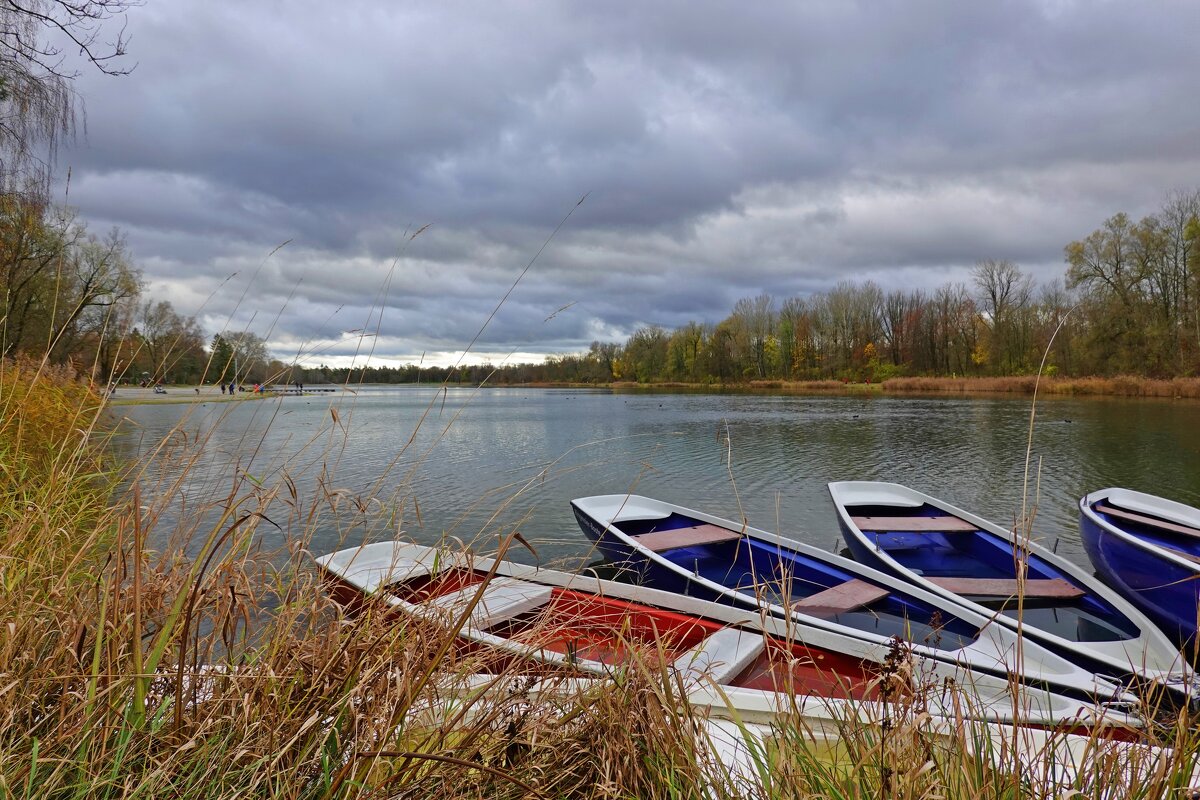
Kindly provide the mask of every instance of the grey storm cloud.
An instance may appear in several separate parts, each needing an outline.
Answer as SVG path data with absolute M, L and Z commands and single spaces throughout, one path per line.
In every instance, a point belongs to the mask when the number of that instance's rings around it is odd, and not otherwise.
M 480 356 L 578 351 L 594 339 L 620 339 L 639 325 L 719 321 L 739 298 L 766 292 L 782 297 L 826 290 L 842 279 L 872 279 L 890 289 L 963 280 L 981 258 L 1010 258 L 1043 277 L 1061 274 L 1062 247 L 1122 209 L 1136 216 L 1154 211 L 1168 191 L 1200 187 L 1200 106 L 1194 100 L 1200 64 L 1195 3 L 958 2 L 656 3 L 294 3 L 173 0 L 131 9 L 127 24 L 136 71 L 121 79 L 84 72 L 77 85 L 87 107 L 87 134 L 60 158 L 73 169 L 68 200 L 96 230 L 124 229 L 151 291 L 216 331 L 227 325 L 268 330 L 277 356 L 307 352 L 331 362 L 355 352 L 369 327 L 376 355 L 403 360 L 464 347 L 564 216 L 571 216 L 481 337 Z

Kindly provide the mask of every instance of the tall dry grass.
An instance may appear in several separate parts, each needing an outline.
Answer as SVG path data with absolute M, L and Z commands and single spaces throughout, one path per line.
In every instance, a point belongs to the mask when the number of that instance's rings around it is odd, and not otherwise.
M 325 598 L 307 565 L 305 533 L 319 515 L 359 515 L 361 507 L 330 491 L 303 504 L 288 493 L 285 473 L 273 487 L 243 475 L 207 509 L 191 508 L 195 520 L 216 516 L 216 523 L 181 531 L 174 548 L 153 553 L 145 542 L 172 496 L 173 479 L 119 493 L 121 471 L 104 453 L 102 400 L 67 371 L 44 370 L 30 363 L 5 363 L 0 374 L 0 453 L 3 457 L 0 593 L 0 796 L 29 798 L 276 797 L 515 797 L 666 796 L 701 796 L 720 781 L 710 764 L 696 757 L 695 723 L 677 706 L 668 707 L 640 688 L 584 692 L 538 705 L 523 694 L 525 671 L 495 677 L 500 688 L 474 703 L 464 702 L 466 680 L 486 665 L 447 646 L 446 630 L 374 614 L 349 616 Z M 268 518 L 297 532 L 287 559 L 258 550 L 255 532 Z M 150 449 L 172 469 L 188 469 L 199 442 Z M 154 474 L 144 463 L 130 466 L 135 476 Z
M 0 520 L 0 796 L 21 798 L 224 798 L 477 797 L 658 798 L 787 797 L 1004 798 L 1063 793 L 1063 786 L 1039 779 L 1029 760 L 997 753 L 969 729 L 958 735 L 930 732 L 918 695 L 884 725 L 842 721 L 834 741 L 815 735 L 801 715 L 782 715 L 768 732 L 743 726 L 750 768 L 734 773 L 714 755 L 703 720 L 682 703 L 672 677 L 649 664 L 615 671 L 611 679 L 530 694 L 532 668 L 520 663 L 499 668 L 489 654 L 463 651 L 449 639 L 453 632 L 428 622 L 397 619 L 371 608 L 353 616 L 327 599 L 308 566 L 308 537 L 321 524 L 366 537 L 391 524 L 384 506 L 346 495 L 327 474 L 311 497 L 299 496 L 287 467 L 232 473 L 224 490 L 198 504 L 179 490 L 207 442 L 181 428 L 161 442 L 145 443 L 146 460 L 120 465 L 108 454 L 105 403 L 72 373 L 29 362 L 0 364 Z M 1156 797 L 1187 784 L 1198 737 L 1185 719 L 1164 730 L 1181 754 L 1158 774 L 1132 782 L 1128 754 L 1107 755 L 1068 783 L 1092 796 L 1118 778 L 1130 797 Z M 349 417 L 332 413 L 327 428 L 300 447 L 311 461 L 313 447 L 334 465 Z M 185 500 L 170 545 L 152 550 L 147 540 Z M 282 553 L 263 549 L 263 530 L 286 532 Z M 476 675 L 489 669 L 494 684 L 480 692 Z
M 1169 398 L 1178 399 L 1200 399 L 1200 378 L 1158 379 L 1127 375 L 1108 377 L 1058 378 L 1042 378 L 1038 392 L 1052 394 Z M 929 377 L 913 377 L 893 378 L 883 382 L 882 387 L 885 392 L 905 393 L 914 392 L 945 393 L 1007 393 L 1032 395 L 1037 384 L 1036 375 L 1020 376 L 961 378 Z

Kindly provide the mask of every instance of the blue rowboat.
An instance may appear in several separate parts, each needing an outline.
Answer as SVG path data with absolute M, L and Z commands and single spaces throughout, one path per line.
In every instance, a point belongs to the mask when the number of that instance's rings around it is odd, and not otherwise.
M 1080 500 L 1080 527 L 1086 553 L 1101 578 L 1149 616 L 1179 643 L 1188 647 L 1195 647 L 1200 600 L 1200 509 L 1141 492 L 1118 488 L 1110 488 L 1088 494 Z
M 1112 693 L 1116 684 L 1032 642 L 1018 644 L 1017 633 L 968 608 L 853 561 L 774 534 L 669 503 L 635 495 L 605 495 L 572 500 L 573 511 L 586 536 L 642 585 L 767 613 L 817 631 L 832 632 L 885 647 L 902 640 L 921 659 L 957 664 L 970 670 L 993 676 L 1011 676 L 1028 686 L 1048 687 L 1073 697 L 1101 698 Z M 1130 698 L 1121 688 L 1113 698 Z
M 1025 531 L 1011 531 L 914 489 L 893 483 L 854 481 L 828 484 L 847 546 L 858 560 L 996 619 L 1001 624 L 1088 669 L 1124 680 L 1135 678 L 1187 693 L 1186 663 L 1176 647 L 1147 616 L 1098 579 L 1034 541 Z
M 1118 706 L 1099 707 L 1083 697 L 1072 697 L 1042 688 L 1018 688 L 1004 677 L 975 673 L 949 662 L 914 657 L 906 663 L 897 661 L 894 647 L 793 624 L 791 620 L 760 616 L 759 610 L 731 607 L 669 592 L 396 541 L 375 543 L 341 550 L 315 559 L 332 597 L 350 607 L 373 607 L 448 627 L 460 641 L 464 652 L 478 652 L 488 662 L 536 676 L 610 677 L 635 663 L 663 669 L 685 691 L 689 702 L 721 717 L 732 712 L 739 721 L 770 723 L 778 713 L 801 709 L 806 723 L 820 723 L 813 715 L 830 706 L 867 709 L 884 699 L 883 684 L 899 682 L 900 695 L 923 690 L 928 713 L 954 718 L 969 717 L 1061 728 L 1104 728 L 1109 736 L 1142 724 Z

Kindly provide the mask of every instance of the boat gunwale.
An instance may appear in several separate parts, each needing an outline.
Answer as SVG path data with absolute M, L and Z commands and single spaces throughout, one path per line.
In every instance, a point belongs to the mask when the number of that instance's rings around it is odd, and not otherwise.
M 979 628 L 979 635 L 970 645 L 953 650 L 940 649 L 918 642 L 905 643 L 915 653 L 934 662 L 954 665 L 994 677 L 1008 675 L 1011 670 L 1001 656 L 1015 648 L 1017 632 L 1004 625 L 989 625 L 996 615 L 990 610 L 985 614 L 941 594 L 911 584 L 865 565 L 773 533 L 744 525 L 740 527 L 743 536 L 820 559 L 853 573 L 864 574 L 872 580 L 937 608 L 942 607 Z M 578 517 L 581 513 L 598 528 L 597 534 L 614 534 L 624 548 L 637 552 L 688 581 L 694 581 L 720 595 L 733 599 L 738 605 L 766 610 L 773 616 L 877 645 L 887 646 L 892 639 L 865 630 L 809 616 L 777 604 L 764 601 L 696 574 L 655 553 L 641 549 L 633 539 L 617 526 L 622 522 L 621 509 L 632 499 L 640 520 L 669 517 L 672 511 L 685 512 L 689 517 L 727 527 L 731 522 L 706 513 L 651 498 L 630 494 L 577 498 L 570 501 Z M 1113 683 L 1118 695 L 1124 694 L 1123 688 L 1109 679 L 1081 666 L 1035 642 L 1025 644 L 1025 684 L 1031 685 L 1041 682 L 1055 687 L 1055 691 L 1073 696 L 1081 687 L 1070 681 L 1088 678 L 1097 689 L 1106 683 Z M 619 500 L 610 522 L 606 523 L 579 505 Z M 667 511 L 656 516 L 647 516 L 639 506 L 645 500 Z M 1039 650 L 1036 675 L 1029 672 L 1030 645 Z
M 1200 576 L 1200 564 L 1176 552 L 1121 528 L 1100 516 L 1100 512 L 1095 511 L 1094 505 L 1101 502 L 1112 502 L 1109 495 L 1115 489 L 1104 489 L 1084 495 L 1079 502 L 1080 513 L 1104 532 L 1117 537 L 1123 541 L 1157 558 L 1166 558 L 1171 564 L 1185 568 Z M 1117 491 L 1127 492 L 1132 490 L 1121 489 Z
M 1036 631 L 1033 637 L 1064 650 L 1079 651 L 1079 656 L 1149 680 L 1175 686 L 1173 677 L 1187 670 L 1185 660 L 1166 634 L 1143 612 L 1118 592 L 1093 576 L 1089 576 L 1081 567 L 1054 553 L 1031 537 L 1026 541 L 1019 540 L 1016 533 L 948 502 L 908 486 L 886 481 L 840 481 L 828 483 L 827 487 L 845 535 L 855 538 L 878 558 L 912 582 L 980 612 L 993 614 L 995 619 L 1010 630 Z M 850 508 L 863 505 L 902 505 L 885 496 L 888 492 L 905 500 L 904 507 L 915 508 L 927 505 L 935 510 L 956 516 L 977 527 L 979 533 L 994 536 L 1011 547 L 1024 549 L 1030 556 L 1035 556 L 1126 618 L 1135 631 L 1129 638 L 1104 641 L 1073 640 L 990 609 L 982 603 L 944 588 L 905 566 L 884 548 L 877 547 L 854 523 Z M 1136 644 L 1144 652 L 1155 651 L 1157 663 L 1166 663 L 1171 666 L 1148 667 L 1110 651 L 1130 644 Z M 879 499 L 868 500 L 873 491 Z
M 758 612 L 647 587 L 611 582 L 595 577 L 501 561 L 496 564 L 498 575 L 623 599 L 642 605 L 655 606 L 717 622 L 726 627 L 736 626 L 772 637 L 784 644 L 796 641 L 804 647 L 830 651 L 840 656 L 882 665 L 884 655 L 876 651 L 873 643 L 832 630 L 804 625 L 791 618 L 764 616 Z M 1119 736 L 1145 725 L 1119 696 L 1109 701 L 1087 698 L 1060 681 L 1047 684 L 1044 680 L 1026 685 L 1031 694 L 1020 702 L 1021 724 L 1036 727 L 1099 726 Z M 984 719 L 1011 725 L 1014 707 L 1008 680 L 985 669 L 957 661 L 916 654 L 927 663 L 926 678 L 951 697 L 941 697 L 947 713 L 963 715 L 961 692 L 979 692 L 967 700 L 968 706 L 986 714 Z M 701 702 L 720 714 L 733 707 L 740 715 L 748 710 L 755 714 L 773 713 L 780 708 L 791 708 L 799 697 L 781 697 L 778 692 L 727 685 L 711 686 L 701 683 L 688 694 L 689 702 Z M 389 613 L 405 613 L 405 609 L 387 601 L 387 597 L 363 588 L 328 566 L 334 556 L 375 548 L 435 550 L 426 546 L 396 541 L 349 548 L 314 559 L 326 579 L 351 591 L 359 604 L 383 600 Z M 459 635 L 471 644 L 495 647 L 502 654 L 527 658 L 529 651 L 516 649 L 508 640 L 465 625 Z M 496 561 L 489 557 L 471 555 L 469 562 L 477 569 L 488 569 Z M 543 665 L 550 667 L 572 666 L 563 659 L 542 659 Z M 817 641 L 802 637 L 805 627 Z M 863 700 L 865 706 L 877 705 L 879 701 Z M 1032 697 L 1043 697 L 1034 706 Z

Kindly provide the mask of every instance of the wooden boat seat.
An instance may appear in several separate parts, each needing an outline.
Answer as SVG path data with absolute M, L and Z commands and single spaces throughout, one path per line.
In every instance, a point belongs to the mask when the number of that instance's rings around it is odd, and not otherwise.
M 428 566 L 412 559 L 403 558 L 381 565 L 369 564 L 362 567 L 352 566 L 341 575 L 330 573 L 359 587 L 364 594 L 370 594 L 380 589 L 427 572 Z
M 1102 503 L 1097 503 L 1094 507 L 1095 511 L 1110 516 L 1138 523 L 1144 526 L 1181 534 L 1200 539 L 1200 529 L 1170 522 L 1138 513 L 1124 510 Z
M 859 579 L 852 579 L 804 598 L 792 604 L 792 610 L 819 617 L 826 617 L 853 610 L 870 604 L 890 594 L 890 590 Z
M 695 526 L 653 532 L 630 537 L 633 541 L 653 552 L 661 552 L 676 548 L 731 541 L 741 538 L 741 533 L 708 523 L 702 523 Z
M 697 645 L 676 658 L 674 666 L 686 679 L 698 679 L 705 677 L 717 683 L 727 683 L 747 668 L 764 651 L 765 643 L 762 633 L 725 627 L 707 637 Z
M 551 587 L 538 585 L 510 578 L 494 578 L 484 590 L 480 600 L 473 610 L 469 622 L 472 627 L 484 629 L 524 613 L 537 609 L 550 601 L 553 591 Z M 479 584 L 467 586 L 454 592 L 436 597 L 424 604 L 426 608 L 460 615 L 479 591 Z
M 935 517 L 905 516 L 888 517 L 878 516 L 857 516 L 850 518 L 861 531 L 946 532 L 969 532 L 979 530 L 977 526 L 957 517 L 944 515 Z
M 942 588 L 960 595 L 998 597 L 1012 597 L 1018 595 L 1018 581 L 1014 579 L 997 579 L 924 576 L 932 583 Z M 1024 596 L 1030 598 L 1044 598 L 1073 599 L 1085 595 L 1085 591 L 1065 580 L 1057 579 L 1029 579 L 1024 582 Z

